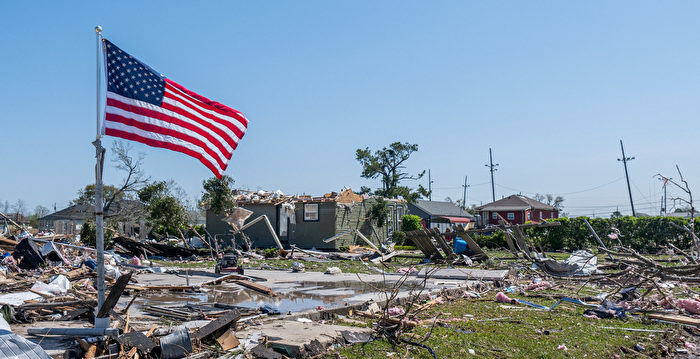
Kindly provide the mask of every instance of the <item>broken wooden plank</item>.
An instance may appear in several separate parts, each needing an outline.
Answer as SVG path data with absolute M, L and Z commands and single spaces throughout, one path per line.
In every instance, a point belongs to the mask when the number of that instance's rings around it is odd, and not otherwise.
M 461 238 L 466 241 L 467 244 L 472 253 L 473 256 L 479 259 L 484 259 L 484 260 L 489 258 L 488 256 L 480 247 L 474 240 L 471 236 L 465 232 L 460 234 Z
M 392 258 L 398 254 L 399 253 L 395 251 L 386 255 L 380 256 L 376 258 L 374 258 L 370 260 L 371 262 L 376 264 L 380 262 L 384 262 Z
M 231 273 L 233 274 L 229 274 L 222 276 L 221 276 L 212 280 L 206 281 L 200 284 L 200 286 L 204 286 L 217 284 L 228 280 L 249 280 L 250 278 L 251 277 L 240 275 L 241 274 Z
M 195 339 L 202 340 L 214 335 L 218 334 L 226 330 L 242 316 L 239 311 L 234 309 L 230 311 L 200 328 L 195 332 L 192 335 Z
M 98 311 L 97 317 L 102 318 L 107 317 L 110 311 L 114 309 L 114 307 L 124 291 L 132 276 L 132 272 L 123 275 L 118 278 L 115 284 L 111 289 L 105 301 Z
M 354 229 L 351 228 L 341 233 L 324 240 L 323 241 L 324 243 L 328 243 L 334 241 L 343 236 L 353 231 Z
M 447 260 L 453 260 L 456 256 L 454 252 L 450 246 L 447 243 L 437 228 L 433 228 L 433 235 L 431 236 L 442 250 Z
M 700 319 L 687 316 L 672 314 L 649 313 L 647 316 L 650 319 L 652 319 L 664 321 L 700 327 Z
M 244 287 L 254 290 L 258 292 L 272 296 L 276 296 L 276 293 L 271 289 L 267 287 L 257 283 L 247 280 L 234 280 L 234 284 L 235 283 Z
M 355 233 L 366 243 L 372 248 L 376 251 L 379 252 L 379 248 L 362 234 L 359 230 L 355 229 Z

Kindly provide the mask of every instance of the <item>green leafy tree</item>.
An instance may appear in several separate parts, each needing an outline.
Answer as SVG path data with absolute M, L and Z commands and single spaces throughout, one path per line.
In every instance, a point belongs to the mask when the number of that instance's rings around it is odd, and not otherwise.
M 71 205 L 78 205 L 76 204 L 94 206 L 95 202 L 95 184 L 88 184 L 82 189 L 78 190 L 78 197 L 70 202 Z M 103 185 L 103 191 L 104 195 L 105 203 L 107 202 L 109 198 L 114 198 L 114 200 L 119 201 L 123 200 L 125 196 L 124 192 L 119 192 L 118 188 L 112 185 Z
M 145 186 L 138 192 L 138 199 L 146 206 L 148 222 L 153 228 L 152 233 L 156 233 L 161 235 L 170 234 L 178 234 L 181 229 L 186 227 L 186 213 L 185 209 L 178 199 L 172 193 L 172 185 L 164 181 L 158 181 Z
M 376 202 L 372 206 L 370 209 L 370 216 L 375 222 L 378 227 L 383 227 L 387 221 L 389 213 L 389 209 L 387 206 L 387 202 L 382 198 L 378 198 Z
M 361 177 L 371 179 L 381 178 L 382 188 L 376 190 L 374 194 L 390 198 L 396 198 L 400 196 L 411 202 L 423 196 L 428 196 L 429 192 L 420 185 L 417 191 L 412 190 L 406 186 L 401 186 L 401 182 L 407 180 L 415 180 L 420 179 L 424 175 L 425 171 L 413 176 L 404 171 L 405 167 L 404 163 L 410 158 L 411 154 L 418 150 L 418 144 L 395 142 L 388 146 L 373 152 L 368 148 L 356 150 L 356 159 L 362 166 L 362 170 Z
M 234 179 L 224 174 L 221 179 L 211 178 L 203 181 L 203 187 L 204 191 L 201 199 L 201 203 L 204 208 L 219 214 L 225 213 L 235 206 L 234 194 L 231 187 L 234 183 Z

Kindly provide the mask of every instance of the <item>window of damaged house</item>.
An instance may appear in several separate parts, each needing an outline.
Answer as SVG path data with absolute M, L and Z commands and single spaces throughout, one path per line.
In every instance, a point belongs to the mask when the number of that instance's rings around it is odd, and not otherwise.
M 529 212 L 527 212 L 527 220 L 531 220 L 531 213 Z
M 304 204 L 304 221 L 307 222 L 319 221 L 319 204 L 317 203 L 310 203 L 308 204 Z
M 498 216 L 497 212 L 492 212 L 492 219 L 498 219 Z
M 507 215 L 507 219 L 509 220 L 513 220 L 515 219 L 514 212 L 508 212 Z

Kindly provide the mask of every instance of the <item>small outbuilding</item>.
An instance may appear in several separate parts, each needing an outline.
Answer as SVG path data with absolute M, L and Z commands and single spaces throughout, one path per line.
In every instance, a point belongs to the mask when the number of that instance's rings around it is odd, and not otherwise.
M 475 226 L 475 217 L 458 206 L 451 202 L 443 201 L 437 201 L 423 200 L 419 199 L 414 203 L 408 203 L 409 214 L 420 216 L 425 228 L 438 228 L 441 232 L 445 232 L 446 230 L 454 225 L 461 225 L 466 228 L 470 228 Z

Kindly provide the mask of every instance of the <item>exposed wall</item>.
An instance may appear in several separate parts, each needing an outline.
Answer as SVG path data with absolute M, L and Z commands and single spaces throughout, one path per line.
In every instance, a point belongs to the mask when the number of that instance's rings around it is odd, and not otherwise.
M 351 229 L 358 229 L 366 237 L 377 244 L 377 236 L 383 241 L 387 236 L 387 227 L 379 228 L 369 218 L 369 212 L 375 199 L 368 199 L 361 202 L 343 204 L 332 202 L 307 202 L 319 204 L 319 214 L 318 221 L 304 221 L 304 202 L 295 202 L 295 214 L 296 224 L 289 226 L 288 236 L 280 237 L 280 240 L 285 247 L 292 244 L 304 249 L 337 249 L 341 246 L 348 246 L 363 243 L 354 232 L 345 235 L 330 243 L 323 243 L 324 240 Z M 247 223 L 264 214 L 269 218 L 274 230 L 279 234 L 279 206 L 270 204 L 249 204 L 242 207 L 254 212 L 246 222 Z M 255 247 L 272 247 L 276 245 L 265 223 L 261 221 L 245 230 Z M 213 236 L 218 234 L 230 242 L 230 236 L 222 236 L 230 233 L 231 226 L 221 220 L 223 216 L 207 212 L 206 220 L 208 232 Z M 394 206 L 400 206 L 404 208 L 403 213 L 407 211 L 405 204 L 390 203 Z M 400 219 L 396 219 L 399 224 Z
M 207 211 L 206 220 L 206 227 L 208 232 L 220 241 L 219 245 L 230 245 L 231 236 L 230 232 L 233 228 L 227 223 L 222 220 L 225 216 Z M 275 242 L 269 231 L 264 221 L 260 221 L 244 231 L 248 235 L 254 247 L 276 247 Z M 267 215 L 275 231 L 277 231 L 277 215 L 276 206 L 268 204 L 250 204 L 241 207 L 254 212 L 245 223 L 247 223 L 263 215 Z
M 319 205 L 319 212 L 318 221 L 304 221 L 304 203 L 298 202 L 295 206 L 296 224 L 294 230 L 293 238 L 289 244 L 294 244 L 302 248 L 315 248 L 319 249 L 326 248 L 334 248 L 333 243 L 325 244 L 323 240 L 331 237 L 336 234 L 336 202 L 306 202 L 307 205 L 313 203 Z

